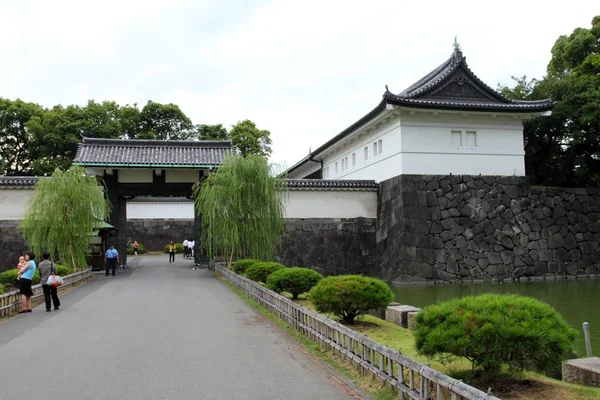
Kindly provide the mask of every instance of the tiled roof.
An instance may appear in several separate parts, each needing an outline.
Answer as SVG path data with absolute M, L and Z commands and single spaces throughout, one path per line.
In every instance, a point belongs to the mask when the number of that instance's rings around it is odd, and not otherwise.
M 291 190 L 323 190 L 330 189 L 351 190 L 372 191 L 376 191 L 378 188 L 378 184 L 373 180 L 332 180 L 310 179 L 287 179 L 286 181 L 287 187 Z
M 230 141 L 180 141 L 103 139 L 84 138 L 83 143 L 79 144 L 76 156 L 73 163 L 77 165 L 92 166 L 101 166 L 152 167 L 183 167 L 198 168 L 216 166 L 220 165 L 226 156 L 232 152 L 233 147 Z
M 390 104 L 412 107 L 473 111 L 524 112 L 531 112 L 550 111 L 553 106 L 551 99 L 547 99 L 532 101 L 523 101 L 510 99 L 505 97 L 481 81 L 469 68 L 465 58 L 460 50 L 455 50 L 450 58 L 410 87 L 398 94 L 392 94 L 387 88 L 384 97 Z
M 33 186 L 37 183 L 39 179 L 38 177 L 16 176 L 0 176 L 0 186 L 21 187 L 26 187 Z
M 128 201 L 128 203 L 193 203 L 193 200 L 185 197 L 136 197 Z

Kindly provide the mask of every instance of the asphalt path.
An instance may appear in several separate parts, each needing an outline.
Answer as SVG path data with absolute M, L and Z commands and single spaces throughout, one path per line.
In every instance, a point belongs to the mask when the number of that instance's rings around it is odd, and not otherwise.
M 277 327 L 252 309 L 208 270 L 192 270 L 192 262 L 178 256 L 176 263 L 168 263 L 168 256 L 149 256 L 129 257 L 130 271 L 120 273 L 115 277 L 96 276 L 87 284 L 77 288 L 61 297 L 62 309 L 47 313 L 43 305 L 36 307 L 32 313 L 18 315 L 0 323 L 0 399 L 112 399 L 357 399 L 356 395 Z

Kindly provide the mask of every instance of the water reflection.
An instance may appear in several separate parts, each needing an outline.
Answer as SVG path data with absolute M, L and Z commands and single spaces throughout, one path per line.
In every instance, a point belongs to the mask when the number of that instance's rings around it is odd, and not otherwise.
M 399 303 L 412 305 L 421 308 L 434 303 L 452 298 L 485 293 L 513 293 L 536 298 L 553 306 L 579 333 L 576 340 L 577 349 L 579 357 L 585 357 L 585 348 L 582 329 L 582 323 L 586 321 L 590 323 L 590 329 L 593 353 L 596 357 L 600 355 L 600 279 L 590 279 L 532 281 L 528 282 L 508 282 L 502 283 L 494 282 L 463 284 L 416 286 L 391 286 Z

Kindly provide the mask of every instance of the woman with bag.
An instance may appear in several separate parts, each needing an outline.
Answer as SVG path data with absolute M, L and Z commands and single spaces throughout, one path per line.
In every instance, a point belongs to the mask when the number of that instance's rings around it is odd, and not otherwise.
M 49 283 L 49 278 L 57 274 L 56 265 L 49 260 L 50 255 L 47 251 L 43 255 L 43 260 L 38 266 L 40 273 L 40 281 L 42 285 L 44 296 L 46 308 L 46 312 L 51 312 L 51 304 L 50 300 L 52 297 L 52 302 L 54 306 L 54 310 L 58 310 L 60 306 L 60 301 L 57 294 L 57 287 Z

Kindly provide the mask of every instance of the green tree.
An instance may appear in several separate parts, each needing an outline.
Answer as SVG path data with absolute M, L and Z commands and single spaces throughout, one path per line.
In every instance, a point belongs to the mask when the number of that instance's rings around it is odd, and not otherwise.
M 214 253 L 229 256 L 229 263 L 234 256 L 268 260 L 274 256 L 276 246 L 283 232 L 283 191 L 285 183 L 275 175 L 264 157 L 251 155 L 244 157 L 235 155 L 227 158 L 215 173 L 210 174 L 205 180 L 194 185 L 193 192 L 197 209 L 202 218 L 202 245 L 210 255 Z
M 59 254 L 63 261 L 71 266 L 74 271 L 87 265 L 88 250 L 91 236 L 99 221 L 104 221 L 109 217 L 110 205 L 104 194 L 103 188 L 94 177 L 87 176 L 83 167 L 71 167 L 67 171 L 55 170 L 51 177 L 42 179 L 36 184 L 35 191 L 24 219 L 20 225 L 20 229 L 31 250 L 37 253 L 47 250 Z
M 555 106 L 551 117 L 538 118 L 524 123 L 526 162 L 526 173 L 535 184 L 566 186 L 599 186 L 600 179 L 600 16 L 595 16 L 590 29 L 576 28 L 570 36 L 564 35 L 558 38 L 552 49 L 552 58 L 548 64 L 547 75 L 540 81 L 528 81 L 525 77 L 517 79 L 514 87 L 502 87 L 502 92 L 510 98 L 533 100 L 550 97 L 555 101 Z
M 4 98 L 0 98 L 0 175 L 24 175 L 29 174 L 29 169 L 32 159 L 30 152 L 30 148 L 31 136 L 27 127 L 27 122 L 34 116 L 40 115 L 43 111 L 42 107 L 36 104 L 24 102 L 18 99 L 13 101 Z
M 267 157 L 272 153 L 271 146 L 272 142 L 270 138 L 270 132 L 267 130 L 262 130 L 258 129 L 255 123 L 249 120 L 244 120 L 233 126 L 230 132 L 231 139 L 233 144 L 240 152 L 243 157 L 250 155 L 258 155 L 263 157 Z
M 151 101 L 149 101 L 143 108 L 140 114 L 140 132 L 153 132 L 156 139 L 163 140 L 188 140 L 194 136 L 192 122 L 182 111 L 176 104 L 162 104 Z
M 231 138 L 226 128 L 222 124 L 212 125 L 200 124 L 202 125 L 196 125 L 195 127 L 197 138 L 200 140 L 230 140 Z

